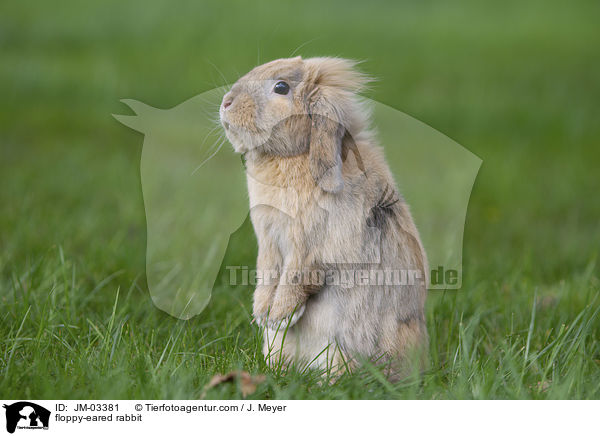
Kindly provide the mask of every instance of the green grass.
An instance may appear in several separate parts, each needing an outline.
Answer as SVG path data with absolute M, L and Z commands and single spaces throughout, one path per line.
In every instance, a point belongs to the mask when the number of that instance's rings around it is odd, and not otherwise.
M 600 240 L 600 201 L 598 196 L 600 71 L 598 3 L 584 0 L 573 2 L 424 2 L 359 4 L 304 2 L 286 8 L 282 3 L 184 3 L 176 8 L 165 2 L 104 2 L 96 5 L 4 2 L 0 7 L 0 273 L 0 398 L 199 398 L 212 375 L 238 369 L 268 376 L 251 398 L 451 398 L 600 398 L 600 305 L 598 267 Z M 145 220 L 139 176 L 142 136 L 118 124 L 109 114 L 124 112 L 120 98 L 135 98 L 157 107 L 170 107 L 204 91 L 233 80 L 260 61 L 286 56 L 305 43 L 297 52 L 303 55 L 337 55 L 366 60 L 362 68 L 379 79 L 368 96 L 416 117 L 457 141 L 484 159 L 470 202 L 465 231 L 463 288 L 459 291 L 431 292 L 426 306 L 430 336 L 430 367 L 421 377 L 392 385 L 371 367 L 324 387 L 317 373 L 271 371 L 264 366 L 257 327 L 251 324 L 251 289 L 218 286 L 206 311 L 189 321 L 176 320 L 153 307 L 144 278 Z M 228 259 L 252 263 L 253 240 L 246 225 L 232 241 Z M 206 398 L 241 398 L 241 389 L 235 383 L 208 390 Z

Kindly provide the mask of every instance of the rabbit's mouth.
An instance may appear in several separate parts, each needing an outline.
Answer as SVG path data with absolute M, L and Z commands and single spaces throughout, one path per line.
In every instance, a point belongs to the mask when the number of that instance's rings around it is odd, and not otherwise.
M 225 135 L 233 147 L 235 152 L 241 153 L 256 149 L 263 147 L 268 141 L 270 132 L 266 131 L 262 129 L 250 130 L 242 126 L 222 120 L 222 124 L 224 128 Z
M 245 151 L 245 143 L 247 143 L 249 139 L 247 134 L 245 134 L 244 129 L 229 122 L 221 118 L 221 123 L 224 129 L 225 134 L 227 138 L 233 147 L 236 152 L 241 152 Z

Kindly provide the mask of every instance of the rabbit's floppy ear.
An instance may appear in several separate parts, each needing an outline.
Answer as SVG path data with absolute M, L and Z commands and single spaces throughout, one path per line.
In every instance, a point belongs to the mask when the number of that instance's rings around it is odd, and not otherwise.
M 343 186 L 341 150 L 342 140 L 345 131 L 335 107 L 324 94 L 319 94 L 310 106 L 310 113 L 311 123 L 309 149 L 309 166 L 312 176 L 319 187 L 327 192 L 336 193 L 342 190 Z
M 309 164 L 312 175 L 319 186 L 327 192 L 334 193 L 341 191 L 343 187 L 342 166 L 342 142 L 345 134 L 357 129 L 356 120 L 362 117 L 356 115 L 362 113 L 355 100 L 356 94 L 363 89 L 369 78 L 356 70 L 356 62 L 345 59 L 324 57 L 305 59 L 306 70 L 305 81 L 311 85 L 311 91 L 308 95 L 308 112 L 311 119 L 309 149 Z

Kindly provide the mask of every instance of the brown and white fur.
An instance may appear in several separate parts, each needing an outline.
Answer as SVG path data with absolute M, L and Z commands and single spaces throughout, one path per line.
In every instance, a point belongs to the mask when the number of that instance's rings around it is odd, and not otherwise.
M 424 314 L 428 269 L 426 256 L 413 220 L 372 133 L 368 129 L 368 112 L 357 96 L 368 79 L 355 70 L 355 62 L 336 58 L 296 58 L 276 60 L 255 68 L 237 81 L 223 99 L 219 114 L 227 136 L 236 151 L 245 154 L 252 221 L 258 240 L 257 271 L 276 271 L 275 280 L 260 282 L 254 293 L 254 317 L 264 329 L 264 354 L 271 365 L 281 360 L 323 369 L 351 368 L 365 359 L 386 364 L 391 379 L 405 373 L 410 356 L 416 350 L 421 357 L 428 340 Z M 416 280 L 407 284 L 360 282 L 345 286 L 335 283 L 306 284 L 305 280 L 294 281 L 289 278 L 298 272 L 335 271 L 417 271 Z M 275 84 L 285 82 L 289 89 L 287 94 L 275 93 Z

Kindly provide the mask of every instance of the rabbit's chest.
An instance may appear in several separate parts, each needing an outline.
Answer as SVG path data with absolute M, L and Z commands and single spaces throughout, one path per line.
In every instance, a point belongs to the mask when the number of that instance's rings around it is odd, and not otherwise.
M 255 215 L 260 215 L 260 220 L 264 220 L 263 226 L 281 226 L 280 230 L 297 226 L 313 214 L 316 188 L 314 181 L 303 157 L 295 157 L 284 160 L 269 161 L 253 168 L 247 173 L 247 178 L 250 206 L 251 210 L 260 209 Z
M 318 207 L 314 192 L 310 193 L 287 187 L 269 186 L 254 180 L 248 180 L 248 187 L 252 221 L 259 239 L 264 238 L 273 242 L 284 257 L 295 247 L 306 246 L 310 241 L 319 239 L 317 235 L 322 235 L 325 224 L 324 210 Z

